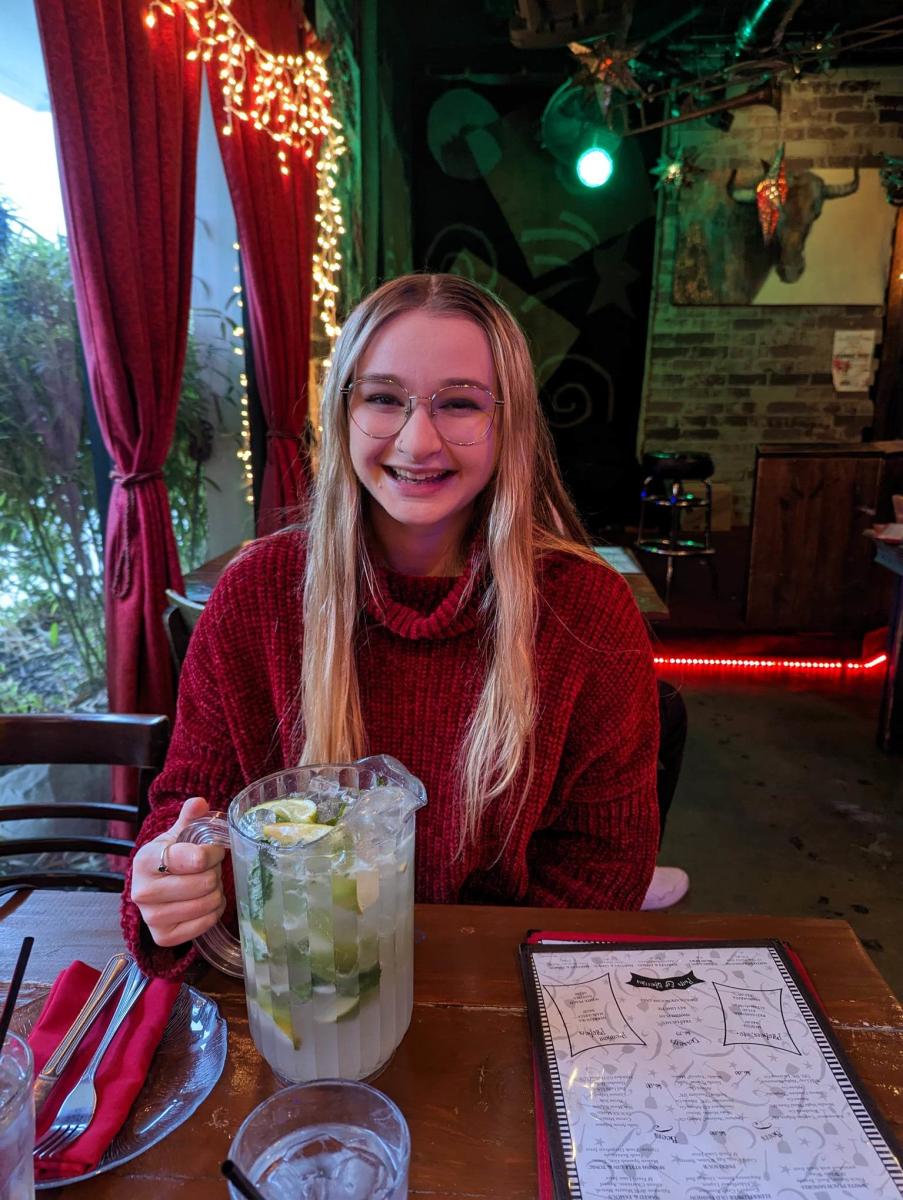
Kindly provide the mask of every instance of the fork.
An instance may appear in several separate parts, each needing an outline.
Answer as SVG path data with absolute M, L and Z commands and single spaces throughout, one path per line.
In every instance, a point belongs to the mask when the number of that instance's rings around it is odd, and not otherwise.
M 43 1159 L 61 1150 L 85 1132 L 93 1118 L 97 1102 L 97 1096 L 94 1081 L 95 1074 L 115 1034 L 149 981 L 133 962 L 125 978 L 120 998 L 109 1024 L 100 1043 L 81 1077 L 63 1101 L 54 1120 L 34 1149 L 34 1156 Z

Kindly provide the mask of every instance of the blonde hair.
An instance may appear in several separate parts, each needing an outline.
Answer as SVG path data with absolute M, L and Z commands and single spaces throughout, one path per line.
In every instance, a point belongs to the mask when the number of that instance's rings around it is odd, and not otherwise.
M 360 611 L 367 591 L 376 585 L 366 542 L 360 486 L 350 457 L 347 408 L 342 391 L 371 339 L 389 318 L 410 310 L 470 317 L 489 337 L 499 400 L 497 467 L 478 503 L 474 522 L 481 535 L 471 582 L 487 581 L 482 607 L 489 629 L 485 683 L 461 746 L 459 769 L 461 813 L 459 852 L 477 836 L 488 808 L 509 791 L 522 768 L 527 768 L 520 796 L 510 795 L 503 811 L 511 831 L 528 792 L 533 768 L 533 732 L 536 716 L 536 676 L 534 648 L 537 603 L 535 577 L 537 558 L 552 550 L 565 550 L 598 563 L 559 476 L 549 432 L 541 413 L 529 349 L 518 323 L 496 297 L 470 281 L 450 275 L 406 275 L 384 284 L 361 302 L 348 317 L 338 341 L 321 400 L 322 445 L 308 519 L 308 545 L 303 600 L 304 636 L 298 731 L 303 739 L 301 762 L 346 761 L 367 752 L 354 647 Z

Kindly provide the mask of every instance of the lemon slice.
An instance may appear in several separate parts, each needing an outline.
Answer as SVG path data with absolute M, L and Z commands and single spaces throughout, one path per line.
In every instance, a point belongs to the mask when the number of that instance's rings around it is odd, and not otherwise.
M 265 839 L 277 845 L 286 847 L 311 843 L 331 832 L 333 827 L 309 823 L 282 822 L 264 826 L 262 831 Z
M 292 796 L 254 806 L 243 815 L 248 816 L 252 813 L 264 810 L 274 815 L 276 821 L 290 823 L 312 823 L 316 821 L 317 807 L 314 801 L 298 796 Z

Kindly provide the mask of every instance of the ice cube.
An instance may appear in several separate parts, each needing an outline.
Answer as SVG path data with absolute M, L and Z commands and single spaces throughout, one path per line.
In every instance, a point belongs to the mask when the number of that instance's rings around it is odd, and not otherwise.
M 410 810 L 410 799 L 404 789 L 392 786 L 372 788 L 361 794 L 353 808 L 343 818 L 342 825 L 351 834 L 357 854 L 364 860 L 371 858 L 378 845 L 398 836 L 405 817 Z
M 246 812 L 239 818 L 238 826 L 242 833 L 256 840 L 263 840 L 264 836 L 263 830 L 264 826 L 273 824 L 278 821 L 278 816 L 274 811 L 264 806 L 259 806 Z
M 268 1195 L 275 1200 L 326 1200 L 340 1194 L 351 1200 L 364 1200 L 381 1193 L 390 1180 L 386 1162 L 365 1143 L 354 1140 L 347 1146 L 328 1133 L 325 1127 L 326 1136 L 312 1140 L 301 1150 L 304 1156 L 281 1162 L 267 1172 L 265 1181 Z
M 313 775 L 308 784 L 308 794 L 313 800 L 318 800 L 319 796 L 333 794 L 343 789 L 342 786 L 336 779 L 321 775 Z
M 359 794 L 351 788 L 334 785 L 334 789 L 328 792 L 322 791 L 311 797 L 317 804 L 318 822 L 325 824 L 332 824 L 344 819 L 351 808 L 355 805 Z

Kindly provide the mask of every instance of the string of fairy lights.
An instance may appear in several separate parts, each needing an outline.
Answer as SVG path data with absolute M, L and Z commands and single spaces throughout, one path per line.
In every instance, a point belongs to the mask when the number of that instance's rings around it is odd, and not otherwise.
M 195 38 L 185 58 L 215 64 L 222 93 L 224 120 L 220 132 L 225 137 L 233 136 L 236 122 L 243 122 L 274 141 L 281 174 L 290 175 L 293 154 L 301 154 L 306 162 L 316 155 L 317 211 L 314 218 L 317 226 L 316 249 L 312 256 L 312 301 L 329 348 L 324 367 L 328 367 L 340 328 L 337 319 L 340 271 L 343 267 L 339 241 L 346 232 L 337 191 L 339 160 L 348 149 L 341 124 L 331 111 L 332 100 L 325 57 L 318 49 L 310 48 L 296 54 L 276 54 L 261 46 L 231 13 L 231 0 L 151 0 L 144 17 L 147 28 L 154 28 L 161 14 L 171 18 L 181 11 Z M 241 446 L 237 453 L 251 500 L 251 467 L 250 426 L 246 372 L 239 373 L 241 388 Z M 241 323 L 233 328 L 235 338 L 244 337 Z M 242 308 L 241 287 L 236 284 L 237 304 Z M 233 352 L 243 356 L 243 350 L 236 345 Z
M 251 434 L 248 383 L 245 360 L 244 337 L 245 329 L 240 321 L 232 326 L 232 335 L 236 340 L 236 344 L 232 347 L 233 353 L 241 359 L 241 368 L 239 372 L 240 398 L 240 438 L 236 456 L 241 464 L 246 503 L 253 505 L 253 474 L 251 444 Z M 244 307 L 243 290 L 239 281 L 232 288 L 237 308 L 242 316 Z M 237 241 L 232 244 L 233 250 L 240 251 L 240 245 Z M 234 273 L 240 272 L 237 260 L 233 268 Z

